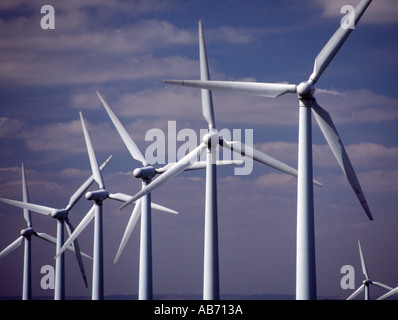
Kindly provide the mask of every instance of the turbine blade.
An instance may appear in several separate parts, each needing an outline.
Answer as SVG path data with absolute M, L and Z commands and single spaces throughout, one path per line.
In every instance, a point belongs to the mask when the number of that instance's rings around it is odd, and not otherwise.
M 389 291 L 393 290 L 393 288 L 382 283 L 378 282 L 372 281 L 372 284 L 378 287 L 385 289 Z
M 365 286 L 363 283 L 353 294 L 349 296 L 346 300 L 352 300 L 364 290 Z
M 0 202 L 2 202 L 18 207 L 29 210 L 45 215 L 49 215 L 56 209 L 49 207 L 39 205 L 13 200 L 8 199 L 0 198 Z
M 68 204 L 66 208 L 67 211 L 71 210 L 93 183 L 94 182 L 94 178 L 92 175 L 91 177 L 87 179 L 71 197 Z M 107 159 L 100 167 L 100 171 L 102 171 L 107 165 L 112 158 L 114 156 L 110 155 Z
M 100 189 L 104 189 L 105 187 L 102 177 L 95 154 L 89 134 L 83 116 L 82 112 L 79 112 L 83 130 L 86 144 L 89 156 L 90 162 L 91 167 L 94 179 L 97 183 L 98 184 Z
M 88 285 L 87 278 L 83 262 L 82 257 L 82 253 L 81 253 L 77 238 L 73 241 L 73 245 L 76 258 L 82 277 L 86 288 L 88 288 Z M 68 231 L 70 235 L 74 232 L 74 228 L 69 219 L 65 219 L 66 224 Z M 88 257 L 85 253 L 84 255 Z
M 57 244 L 57 240 L 56 238 L 45 233 L 41 233 L 35 232 L 34 235 L 46 241 L 55 245 Z
M 179 212 L 168 208 L 154 203 L 152 201 L 151 204 L 151 208 L 155 210 L 160 211 L 167 213 L 178 215 L 179 213 Z
M 353 28 L 343 28 L 344 23 L 341 23 L 340 27 L 330 39 L 317 56 L 315 60 L 314 68 L 313 72 L 310 77 L 310 81 L 316 83 L 340 49 L 348 37 L 352 33 Z M 355 24 L 356 26 L 360 19 L 372 0 L 362 0 L 354 10 L 355 16 Z M 352 18 L 347 16 L 347 19 Z
M 114 194 L 109 194 L 109 198 L 113 200 L 119 201 L 121 202 L 125 202 L 129 200 L 129 199 L 133 196 L 122 193 L 118 193 Z
M 206 48 L 204 34 L 202 21 L 199 21 L 199 43 L 200 65 L 200 76 L 202 81 L 206 81 L 210 80 L 209 71 Z M 213 102 L 211 90 L 203 89 L 201 90 L 202 110 L 203 115 L 207 122 L 209 126 L 209 130 L 216 128 L 215 121 Z
M 385 294 L 377 299 L 378 300 L 383 300 L 393 295 L 398 293 L 398 287 Z
M 168 180 L 177 175 L 183 171 L 190 166 L 193 160 L 197 159 L 200 155 L 205 149 L 207 147 L 206 144 L 202 143 L 187 155 L 185 156 L 179 161 L 171 167 L 164 173 L 146 187 L 144 188 L 134 196 L 129 199 L 125 204 L 121 206 L 121 209 L 125 208 L 126 206 L 142 197 L 143 196 L 151 192 L 157 188 Z
M 95 216 L 95 208 L 96 204 L 95 203 L 92 207 L 76 228 L 74 231 L 67 240 L 62 247 L 59 252 L 56 253 L 55 259 L 63 253 L 70 246 L 71 246 L 74 241 L 87 226 Z
M 216 166 L 219 167 L 233 165 L 241 165 L 245 162 L 242 160 L 218 160 L 220 161 L 216 161 Z M 198 161 L 186 169 L 185 170 L 185 171 L 189 171 L 196 170 L 205 169 L 207 164 L 206 161 Z
M 147 166 L 148 164 L 144 156 L 125 128 L 114 113 L 110 107 L 101 94 L 97 90 L 97 94 L 101 101 L 105 109 L 114 125 L 123 141 L 125 145 L 129 151 L 132 157 L 143 164 L 143 166 Z
M 125 202 L 129 201 L 132 197 L 133 196 L 121 193 L 117 193 L 115 194 L 109 194 L 109 198 L 115 200 L 122 202 Z M 168 213 L 174 214 L 178 214 L 178 212 L 176 211 L 154 203 L 151 203 L 151 208 L 155 210 L 162 211 Z M 138 200 L 134 203 L 137 204 Z
M 231 142 L 222 139 L 220 144 L 243 156 L 246 156 L 255 160 L 256 161 L 293 176 L 297 177 L 298 173 L 297 170 L 290 166 L 264 153 L 242 143 L 237 141 Z M 313 183 L 319 186 L 322 186 L 322 184 L 316 180 L 314 180 Z
M 238 93 L 245 94 L 260 96 L 264 97 L 275 98 L 288 93 L 297 93 L 296 85 L 279 83 L 268 83 L 246 82 L 213 81 L 184 80 L 166 80 L 163 82 L 170 84 L 186 86 L 190 87 L 206 89 L 210 90 L 229 91 Z
M 138 200 L 134 209 L 132 213 L 126 228 L 121 242 L 115 258 L 114 261 L 115 265 L 117 263 L 120 257 L 121 253 L 122 253 L 133 230 L 141 214 L 141 200 Z
M 29 203 L 29 198 L 27 184 L 26 179 L 26 175 L 24 165 L 22 162 L 22 186 L 23 202 L 28 203 Z M 28 227 L 32 227 L 31 214 L 29 210 L 25 208 L 23 210 L 24 218 L 27 223 Z
M 371 212 L 351 162 L 348 156 L 342 141 L 332 120 L 329 113 L 320 106 L 314 98 L 314 102 L 312 108 L 315 117 L 321 130 L 327 141 L 336 159 L 339 164 L 362 206 L 369 219 L 373 220 Z
M 358 240 L 359 249 L 361 262 L 362 269 L 363 273 L 367 280 L 368 278 L 369 280 L 369 275 L 367 269 L 365 261 L 361 247 L 360 241 Z
M 0 259 L 4 257 L 19 247 L 23 242 L 24 238 L 25 237 L 21 236 L 18 238 L 8 246 L 2 251 L 0 253 Z

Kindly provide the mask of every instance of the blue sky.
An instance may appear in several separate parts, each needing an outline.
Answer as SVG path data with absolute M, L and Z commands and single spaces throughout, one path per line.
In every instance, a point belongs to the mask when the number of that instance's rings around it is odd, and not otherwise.
M 168 121 L 176 121 L 177 129 L 191 128 L 198 131 L 207 127 L 201 113 L 200 94 L 198 90 L 164 85 L 162 79 L 195 79 L 199 77 L 197 21 L 203 19 L 212 79 L 300 83 L 311 74 L 315 57 L 339 25 L 342 15 L 339 10 L 344 4 L 357 5 L 357 0 L 325 1 L 319 0 L 297 1 L 196 1 L 150 0 L 140 1 L 104 0 L 51 2 L 5 1 L 0 3 L 0 147 L 0 197 L 21 199 L 20 164 L 25 163 L 31 202 L 56 207 L 65 207 L 73 191 L 91 174 L 78 113 L 82 109 L 100 163 L 110 154 L 115 155 L 103 176 L 109 191 L 133 194 L 140 189 L 140 182 L 130 174 L 139 164 L 129 156 L 94 91 L 100 90 L 142 150 L 151 143 L 145 140 L 145 133 L 152 128 L 167 129 Z M 353 291 L 340 289 L 340 268 L 347 264 L 355 267 L 357 287 L 363 281 L 356 240 L 361 240 L 370 275 L 376 280 L 394 287 L 398 285 L 397 227 L 398 155 L 397 125 L 398 119 L 397 61 L 398 7 L 394 0 L 374 0 L 357 27 L 318 83 L 316 95 L 318 102 L 329 111 L 345 144 L 375 219 L 369 223 L 315 122 L 313 128 L 314 156 L 314 175 L 325 187 L 315 189 L 315 206 L 318 295 L 348 297 Z M 250 176 L 234 176 L 232 167 L 219 169 L 219 205 L 221 294 L 295 293 L 296 180 L 256 163 Z M 154 293 L 202 293 L 204 198 L 204 172 L 183 173 L 153 194 L 153 201 L 179 211 L 179 217 L 153 212 Z M 273 99 L 218 93 L 213 94 L 218 128 L 254 130 L 254 142 L 257 148 L 295 167 L 297 163 L 298 104 L 294 95 Z M 119 203 L 105 203 L 105 294 L 137 294 L 139 229 L 137 228 L 118 264 L 114 265 L 113 261 L 131 210 L 119 211 Z M 17 296 L 21 293 L 23 248 L 0 260 L 0 296 Z M 0 204 L 0 249 L 16 239 L 24 225 L 22 210 Z M 35 295 L 52 295 L 40 288 L 40 266 L 53 263 L 54 248 L 34 238 L 33 277 Z M 67 295 L 91 295 L 90 290 L 84 288 L 74 258 L 70 256 L 67 263 Z M 46 3 L 55 7 L 55 30 L 42 30 L 40 9 Z M 36 230 L 56 235 L 56 222 L 34 213 L 33 220 Z M 71 222 L 76 226 L 92 205 L 83 198 L 70 214 Z M 92 225 L 82 235 L 80 242 L 83 252 L 92 253 Z M 84 262 L 91 284 L 91 261 Z M 375 289 L 374 295 L 383 294 Z

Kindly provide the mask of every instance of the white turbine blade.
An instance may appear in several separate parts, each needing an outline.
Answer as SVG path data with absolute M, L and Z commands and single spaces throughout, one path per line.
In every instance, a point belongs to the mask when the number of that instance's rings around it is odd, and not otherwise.
M 129 220 L 121 242 L 118 251 L 114 260 L 115 265 L 117 263 L 120 257 L 121 253 L 122 253 L 133 230 L 141 214 L 141 200 L 138 200 Z
M 80 247 L 76 238 L 73 242 L 73 245 L 76 258 L 82 277 L 86 288 L 88 288 L 87 276 L 86 275 L 84 266 L 82 258 L 82 254 L 80 250 Z M 69 219 L 65 219 L 66 225 L 70 236 L 74 231 L 74 228 Z M 91 259 L 92 258 L 85 254 L 84 253 L 85 256 L 90 258 Z
M 377 299 L 378 300 L 383 300 L 393 295 L 398 293 L 398 287 L 385 294 Z
M 82 196 L 94 182 L 94 178 L 92 175 L 91 177 L 87 179 L 71 197 L 68 204 L 66 208 L 66 210 L 68 210 L 72 209 L 75 204 L 79 201 Z M 112 155 L 107 158 L 107 159 L 100 167 L 100 171 L 102 171 L 107 165 L 111 159 Z
M 55 245 L 57 244 L 57 240 L 56 238 L 45 233 L 41 233 L 35 232 L 34 235 L 46 241 Z
M 378 287 L 385 289 L 389 291 L 393 290 L 393 288 L 382 283 L 374 281 L 372 281 L 372 284 Z
M 8 199 L 0 198 L 0 202 L 2 202 L 18 207 L 29 210 L 45 215 L 49 215 L 56 209 L 49 207 L 39 205 L 13 200 Z
M 105 187 L 102 177 L 95 154 L 89 134 L 83 116 L 82 112 L 79 112 L 81 120 L 83 130 L 86 143 L 87 149 L 89 155 L 90 163 L 94 179 L 98 184 L 100 189 L 104 189 Z
M 123 205 L 122 204 L 121 209 L 125 208 L 126 206 L 142 197 L 143 196 L 151 192 L 157 188 L 168 180 L 177 175 L 183 171 L 190 166 L 193 160 L 197 159 L 200 155 L 205 149 L 207 147 L 206 144 L 202 143 L 187 155 L 185 156 L 179 161 L 171 167 L 164 173 L 146 187 L 144 188 L 129 200 Z
M 327 43 L 318 55 L 315 60 L 314 69 L 310 79 L 315 84 L 319 79 L 328 66 L 342 46 L 352 31 L 352 28 L 343 28 L 344 23 L 341 23 L 339 28 Z M 356 26 L 360 19 L 372 0 L 362 0 L 354 10 L 355 14 L 355 24 Z
M 353 294 L 349 296 L 346 300 L 351 300 L 353 299 L 363 291 L 365 287 L 364 283 L 363 285 L 360 286 Z
M 256 161 L 293 176 L 297 177 L 298 173 L 296 169 L 262 152 L 255 149 L 242 143 L 237 141 L 230 142 L 223 139 L 221 145 L 228 148 L 237 153 L 242 155 L 253 159 Z M 319 181 L 314 180 L 314 184 L 319 186 L 323 186 Z
M 312 110 L 314 111 L 314 115 L 322 132 L 326 139 L 336 159 L 339 164 L 362 206 L 369 219 L 373 220 L 371 212 L 355 172 L 341 139 L 333 122 L 328 112 L 325 110 L 314 100 Z
M 151 208 L 155 210 L 160 211 L 167 213 L 178 215 L 179 213 L 179 212 L 168 208 L 154 203 L 152 201 L 151 204 Z
M 22 162 L 22 186 L 23 202 L 28 203 L 29 203 L 29 198 L 25 171 L 24 165 Z M 25 208 L 23 210 L 24 218 L 27 223 L 28 227 L 32 227 L 31 214 L 29 210 Z
M 228 91 L 237 93 L 253 95 L 271 98 L 275 98 L 288 93 L 296 93 L 297 91 L 296 85 L 291 84 L 277 83 L 268 83 L 246 82 L 213 81 L 184 80 L 166 80 L 163 82 L 170 84 L 199 88 L 211 90 Z
M 242 160 L 219 160 L 215 162 L 217 166 L 242 165 L 245 162 Z M 197 161 L 184 170 L 185 171 L 190 171 L 204 169 L 206 168 L 207 162 L 205 161 Z M 157 174 L 161 174 L 165 172 L 176 163 L 174 162 L 170 162 L 172 163 L 169 163 L 165 166 L 161 168 L 156 169 Z
M 133 196 L 121 193 L 117 193 L 115 194 L 109 194 L 109 198 L 115 200 L 122 202 L 126 202 L 130 200 L 132 197 Z M 178 212 L 174 210 L 168 208 L 154 203 L 151 203 L 151 208 L 155 210 L 162 211 L 168 213 L 174 214 L 178 214 Z M 138 201 L 134 202 L 137 204 Z
M 234 165 L 241 165 L 245 162 L 242 160 L 218 160 L 220 161 L 216 161 L 216 166 L 218 167 Z M 187 171 L 196 170 L 205 169 L 207 164 L 207 162 L 205 161 L 198 161 L 186 169 L 184 170 Z
M 75 229 L 71 223 L 70 222 L 70 221 L 68 217 L 65 221 L 69 236 L 71 236 L 75 230 Z M 76 251 L 75 249 L 80 247 L 77 239 L 75 239 L 72 243 L 72 245 L 70 246 L 74 252 Z M 92 260 L 92 257 L 89 255 L 79 250 L 81 256 L 86 258 Z
M 113 200 L 119 201 L 121 202 L 125 202 L 129 200 L 129 199 L 133 196 L 122 193 L 118 193 L 114 194 L 109 194 L 109 198 Z
M 65 251 L 70 246 L 71 246 L 74 241 L 87 226 L 95 216 L 95 208 L 96 204 L 94 204 L 90 210 L 82 220 L 80 223 L 64 244 L 60 251 L 56 253 L 55 259 Z
M 4 257 L 19 247 L 23 242 L 24 238 L 25 237 L 21 236 L 17 239 L 3 250 L 3 251 L 0 252 L 0 259 Z
M 209 130 L 216 128 L 215 121 L 213 102 L 211 90 L 203 89 L 201 90 L 202 110 L 203 115 L 207 122 L 209 126 Z M 200 64 L 200 76 L 202 81 L 206 81 L 210 80 L 209 71 L 206 48 L 202 21 L 199 21 L 199 42 Z
M 369 275 L 367 269 L 365 261 L 361 247 L 360 241 L 358 240 L 359 249 L 360 255 L 361 264 L 363 273 L 367 280 L 368 278 L 369 280 Z
M 117 117 L 112 110 L 101 94 L 97 91 L 97 94 L 101 101 L 105 109 L 114 125 L 123 141 L 125 145 L 129 151 L 132 157 L 143 164 L 143 166 L 147 166 L 148 164 L 144 156 L 125 128 Z

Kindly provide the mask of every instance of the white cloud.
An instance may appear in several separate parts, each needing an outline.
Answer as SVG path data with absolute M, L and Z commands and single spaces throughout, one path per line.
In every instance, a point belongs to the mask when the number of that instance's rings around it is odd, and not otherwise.
M 362 170 L 367 169 L 367 170 L 376 168 L 385 170 L 389 170 L 395 168 L 398 161 L 398 147 L 387 147 L 379 144 L 363 142 L 358 144 L 348 145 L 345 146 L 348 154 L 354 167 Z M 296 164 L 297 160 L 298 144 L 294 143 L 280 141 L 278 142 L 269 142 L 256 144 L 255 147 L 259 150 L 264 152 L 284 162 Z M 338 167 L 338 164 L 330 148 L 327 144 L 323 145 L 317 145 L 313 144 L 313 150 L 314 166 L 325 167 Z
M 19 120 L 17 119 L 12 119 L 5 117 L 0 117 L 0 138 L 12 137 L 16 137 L 25 126 L 25 124 Z
M 294 191 L 297 185 L 296 178 L 290 175 L 277 173 L 268 173 L 270 174 L 265 174 L 257 178 L 255 182 L 256 186 L 263 188 L 272 189 L 281 189 L 285 192 L 287 192 L 287 189 Z
M 398 193 L 398 170 L 394 170 L 379 170 L 366 172 L 361 174 L 361 183 L 366 186 L 366 190 L 376 193 Z
M 393 98 L 374 93 L 369 90 L 362 89 L 364 90 L 354 90 L 343 92 L 320 90 L 316 93 L 318 103 L 331 114 L 332 118 L 336 125 L 351 123 L 349 124 L 368 123 L 378 123 L 398 119 L 398 100 Z
M 385 24 L 398 23 L 398 8 L 396 0 L 373 0 L 362 19 L 360 23 L 375 24 Z M 316 5 L 321 7 L 323 11 L 323 15 L 327 17 L 339 17 L 341 18 L 345 15 L 341 13 L 341 8 L 345 5 L 352 5 L 354 8 L 360 1 L 346 0 L 336 0 L 332 1 L 316 0 L 311 0 L 312 3 Z

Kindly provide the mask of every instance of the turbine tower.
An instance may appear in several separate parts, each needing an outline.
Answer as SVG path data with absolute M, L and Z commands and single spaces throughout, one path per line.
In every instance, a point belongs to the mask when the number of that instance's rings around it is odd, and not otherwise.
M 390 291 L 394 289 L 382 283 L 374 281 L 371 280 L 369 276 L 363 253 L 361 247 L 360 241 L 358 239 L 358 243 L 360 255 L 362 269 L 363 275 L 364 273 L 365 279 L 362 285 L 351 295 L 347 298 L 347 300 L 351 300 L 353 299 L 363 291 L 365 290 L 365 300 L 369 300 L 370 298 L 370 285 L 373 285 Z
M 22 186 L 23 202 L 0 198 L 0 201 L 12 205 L 23 208 L 24 218 L 27 224 L 27 228 L 21 231 L 21 236 L 1 252 L 0 253 L 0 259 L 4 257 L 19 247 L 24 242 L 24 257 L 23 280 L 23 289 L 22 300 L 31 300 L 32 296 L 31 291 L 32 291 L 31 270 L 31 240 L 32 236 L 35 236 L 56 245 L 58 248 L 57 239 L 45 233 L 38 233 L 33 228 L 31 216 L 29 209 L 37 210 L 36 205 L 29 204 L 29 198 L 24 165 L 22 162 Z M 76 255 L 81 257 L 79 249 L 75 246 L 76 251 L 71 246 L 66 249 L 76 252 Z
M 297 245 L 296 278 L 296 299 L 301 300 L 316 299 L 317 295 L 316 284 L 315 241 L 314 222 L 312 152 L 311 109 L 332 151 L 369 219 L 374 220 L 365 197 L 340 137 L 328 112 L 321 107 L 317 102 L 314 95 L 315 91 L 315 85 L 321 76 L 349 36 L 353 29 L 342 27 L 348 25 L 345 20 L 339 28 L 316 57 L 313 72 L 308 80 L 298 85 L 276 83 L 238 82 L 197 80 L 164 80 L 168 83 L 211 90 L 221 90 L 273 98 L 289 93 L 298 94 L 299 104 L 299 139 L 298 180 L 297 217 Z M 355 9 L 355 25 L 356 25 L 372 0 L 362 0 Z M 347 20 L 353 17 L 347 16 Z
M 206 179 L 205 214 L 205 232 L 204 255 L 204 265 L 203 300 L 215 300 L 219 299 L 219 262 L 218 251 L 217 186 L 216 163 L 216 154 L 218 145 L 225 147 L 233 151 L 251 158 L 261 163 L 286 173 L 297 176 L 297 170 L 265 154 L 237 141 L 230 142 L 219 136 L 218 132 L 216 128 L 211 91 L 207 90 L 202 90 L 202 110 L 204 117 L 208 123 L 209 131 L 203 138 L 203 143 L 175 164 L 169 167 L 169 169 L 147 187 L 143 189 L 132 198 L 125 205 L 132 201 L 136 200 L 150 192 L 168 180 L 186 169 L 199 157 L 202 152 L 206 150 L 207 154 L 206 159 Z M 209 80 L 209 75 L 205 43 L 202 22 L 199 22 L 200 71 L 202 80 Z

